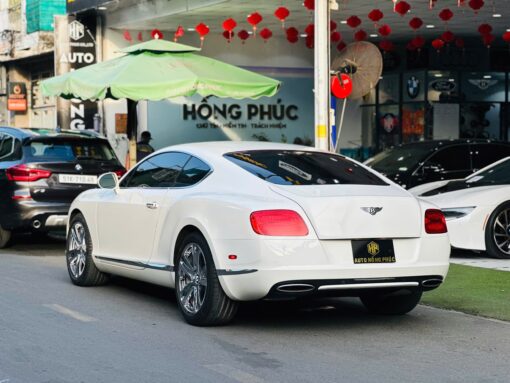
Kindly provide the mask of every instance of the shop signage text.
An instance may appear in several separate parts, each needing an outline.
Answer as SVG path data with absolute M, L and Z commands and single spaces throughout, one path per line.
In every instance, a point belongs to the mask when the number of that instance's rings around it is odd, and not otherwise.
M 8 103 L 7 108 L 9 111 L 24 112 L 27 110 L 27 95 L 26 84 L 21 82 L 10 82 L 8 85 Z

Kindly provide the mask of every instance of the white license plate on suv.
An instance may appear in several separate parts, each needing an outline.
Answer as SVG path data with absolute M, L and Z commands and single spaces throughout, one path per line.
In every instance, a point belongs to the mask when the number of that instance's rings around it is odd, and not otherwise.
M 59 183 L 68 184 L 97 184 L 98 177 L 93 175 L 80 175 L 64 174 L 60 174 L 58 178 L 59 178 Z

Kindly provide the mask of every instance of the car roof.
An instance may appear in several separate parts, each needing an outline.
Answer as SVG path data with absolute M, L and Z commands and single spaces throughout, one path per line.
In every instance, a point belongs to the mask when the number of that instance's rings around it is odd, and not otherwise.
M 398 148 L 410 148 L 415 147 L 428 148 L 433 149 L 439 147 L 443 147 L 469 143 L 492 143 L 497 144 L 510 145 L 510 142 L 494 140 L 486 139 L 450 139 L 446 140 L 433 140 L 423 141 L 401 144 L 389 149 Z
M 59 131 L 55 129 L 35 128 L 27 128 L 5 127 L 0 127 L 0 132 L 4 131 L 12 134 L 20 138 L 55 137 L 64 138 L 72 138 L 95 139 L 105 139 L 105 137 L 92 130 L 82 131 L 63 130 Z

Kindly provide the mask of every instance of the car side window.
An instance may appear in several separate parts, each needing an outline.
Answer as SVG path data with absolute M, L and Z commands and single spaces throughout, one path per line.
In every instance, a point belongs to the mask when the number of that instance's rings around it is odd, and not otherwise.
M 191 157 L 184 167 L 179 176 L 174 186 L 175 187 L 186 187 L 191 186 L 199 182 L 208 175 L 211 170 L 209 166 L 199 159 L 195 157 Z
M 472 145 L 473 159 L 473 168 L 477 170 L 481 169 L 503 158 L 510 156 L 510 146 L 505 145 L 495 144 L 485 143 L 487 144 L 476 144 Z
M 424 165 L 424 169 L 437 169 L 438 172 L 461 171 L 471 170 L 471 159 L 469 147 L 468 145 L 457 145 L 455 146 L 447 147 L 440 150 L 427 160 Z
M 150 158 L 144 161 L 137 166 L 126 180 L 121 187 L 134 188 L 160 188 L 173 187 L 186 162 L 189 160 L 190 156 L 187 154 L 176 152 L 171 152 L 169 153 L 163 153 Z
M 7 134 L 0 134 L 0 161 L 2 162 L 15 161 L 21 159 L 21 142 L 17 139 Z

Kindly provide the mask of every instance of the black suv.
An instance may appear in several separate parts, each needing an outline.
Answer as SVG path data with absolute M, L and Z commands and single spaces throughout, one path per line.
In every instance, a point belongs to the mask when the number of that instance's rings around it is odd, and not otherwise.
M 405 188 L 411 188 L 423 184 L 436 181 L 463 178 L 474 172 L 510 155 L 510 143 L 485 140 L 447 140 L 443 141 L 427 141 L 400 145 L 387 150 L 366 161 L 365 164 L 388 177 Z
M 0 249 L 8 245 L 12 231 L 45 232 L 56 229 L 64 228 L 67 222 L 67 216 L 70 205 L 76 196 L 85 190 L 96 187 L 98 175 L 108 172 L 114 172 L 121 176 L 127 171 L 120 163 L 107 140 L 94 133 L 61 132 L 50 130 L 0 127 Z

